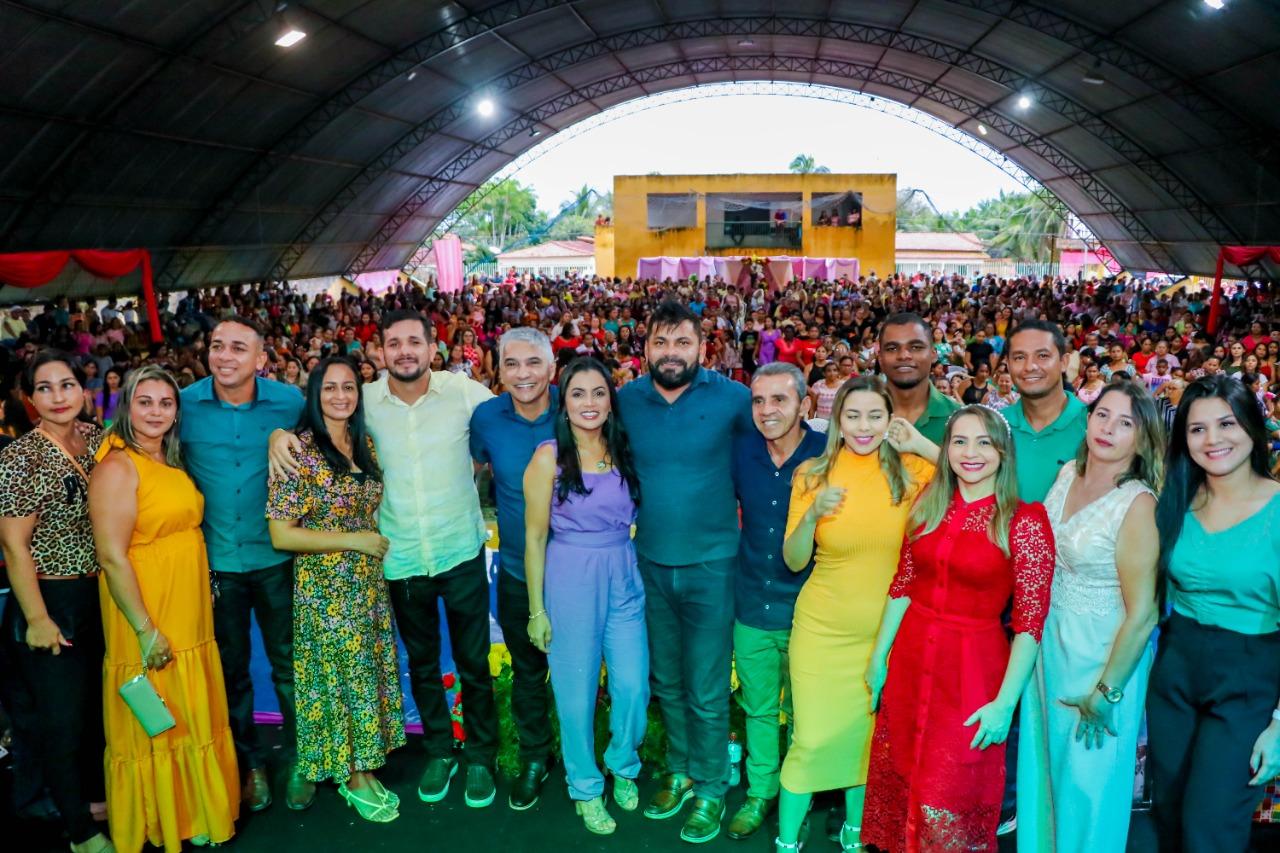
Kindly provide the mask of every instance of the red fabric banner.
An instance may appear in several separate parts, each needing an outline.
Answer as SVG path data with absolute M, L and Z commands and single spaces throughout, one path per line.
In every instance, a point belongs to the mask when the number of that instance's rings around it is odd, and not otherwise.
M 1210 334 L 1216 334 L 1221 312 L 1222 282 L 1225 261 L 1239 267 L 1265 258 L 1280 264 L 1280 246 L 1225 246 L 1220 248 L 1216 265 L 1214 286 L 1213 288 L 1207 325 Z
M 78 265 L 90 273 L 101 278 L 118 278 L 131 272 L 141 266 L 144 298 L 152 342 L 160 342 L 162 337 L 154 288 L 150 252 L 144 249 L 122 250 L 117 251 L 82 249 L 0 254 L 0 282 L 23 288 L 35 288 L 46 284 L 56 278 L 70 260 L 74 260 Z

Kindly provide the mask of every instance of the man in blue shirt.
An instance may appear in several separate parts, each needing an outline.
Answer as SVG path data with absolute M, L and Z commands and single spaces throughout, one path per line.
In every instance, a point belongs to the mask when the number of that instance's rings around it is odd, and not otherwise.
M 509 806 L 518 811 L 533 807 L 547 778 L 553 738 L 550 722 L 547 657 L 528 638 L 529 600 L 524 571 L 525 525 L 523 474 L 538 445 L 553 438 L 558 391 L 550 385 L 555 363 L 549 339 L 536 328 L 520 327 L 505 332 L 498 341 L 498 358 L 502 381 L 508 391 L 479 405 L 472 414 L 470 425 L 470 451 L 477 463 L 491 466 L 497 501 L 500 567 L 497 596 L 499 624 L 513 664 L 512 708 L 520 747 L 521 768 L 509 795 Z
M 293 557 L 272 547 L 266 517 L 268 478 L 267 442 L 272 430 L 294 428 L 305 403 L 299 388 L 256 377 L 266 360 L 262 335 L 251 321 L 236 316 L 220 322 L 211 332 L 208 360 L 212 375 L 182 390 L 180 436 L 187 468 L 205 498 L 203 529 L 215 584 L 214 629 L 222 664 L 232 730 L 241 767 L 247 771 L 241 800 L 254 812 L 270 806 L 271 791 L 266 772 L 267 749 L 258 739 L 253 716 L 253 692 L 250 674 L 250 617 L 257 615 L 284 724 L 283 745 L 291 763 L 295 746 L 292 635 Z M 314 800 L 316 787 L 290 766 L 285 799 L 291 809 L 306 809 Z
M 791 719 L 788 649 L 795 601 L 812 567 L 795 574 L 786 567 L 782 555 L 793 474 L 801 462 L 824 453 L 826 436 L 809 428 L 805 420 L 809 401 L 803 373 L 793 365 L 777 362 L 758 368 L 751 381 L 751 409 L 756 432 L 739 436 L 734 448 L 733 479 L 743 515 L 735 594 L 734 655 L 741 692 L 739 700 L 745 714 L 748 796 L 729 824 L 727 835 L 738 840 L 758 831 L 779 793 L 780 757 L 778 723 L 780 709 Z
M 736 499 L 732 479 L 732 447 L 735 436 L 751 430 L 749 392 L 745 387 L 700 366 L 706 347 L 697 315 L 681 304 L 665 301 L 650 315 L 645 349 L 649 374 L 624 386 L 618 395 L 620 414 L 627 431 L 641 485 L 635 544 L 646 593 L 646 615 L 650 646 L 652 695 L 658 700 L 668 735 L 667 774 L 644 814 L 653 819 L 673 818 L 689 798 L 695 799 L 693 810 L 681 830 L 681 839 L 695 843 L 710 841 L 719 833 L 728 783 L 729 682 L 732 647 L 733 587 L 739 536 Z

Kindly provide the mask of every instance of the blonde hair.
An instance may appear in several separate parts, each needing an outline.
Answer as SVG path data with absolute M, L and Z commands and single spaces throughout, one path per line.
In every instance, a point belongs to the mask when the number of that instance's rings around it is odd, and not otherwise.
M 1009 556 L 1009 528 L 1019 506 L 1014 444 L 1009 424 L 997 411 L 986 406 L 974 404 L 957 409 L 949 418 L 941 444 L 941 455 L 933 477 L 912 510 L 907 528 L 916 530 L 912 540 L 925 536 L 938 528 L 950 507 L 959 482 L 949 462 L 948 453 L 955 424 L 964 416 L 971 415 L 980 419 L 1000 458 L 995 484 L 996 509 L 988 525 L 988 537 L 1005 555 Z
M 827 432 L 827 440 L 824 452 L 806 463 L 797 473 L 803 477 L 804 488 L 809 492 L 828 486 L 830 474 L 844 444 L 839 424 L 846 400 L 853 392 L 868 391 L 879 395 L 883 401 L 889 416 L 893 415 L 892 400 L 883 383 L 875 376 L 859 376 L 847 380 L 838 390 L 832 404 L 830 422 Z M 900 455 L 885 438 L 877 450 L 881 469 L 889 485 L 893 506 L 900 504 L 913 480 L 904 465 Z
M 164 382 L 172 389 L 175 399 L 175 420 L 162 440 L 165 463 L 171 467 L 179 468 L 183 467 L 180 443 L 178 435 L 181 416 L 181 404 L 180 389 L 176 380 L 168 371 L 156 364 L 149 364 L 129 371 L 122 387 L 120 401 L 106 436 L 116 436 L 128 447 L 139 453 L 145 453 L 137 440 L 131 417 L 131 404 L 140 383 L 154 380 Z
M 1163 421 L 1156 409 L 1154 401 L 1147 389 L 1133 382 L 1117 380 L 1107 384 L 1088 407 L 1090 418 L 1101 400 L 1110 392 L 1121 393 L 1130 399 L 1133 420 L 1136 425 L 1136 441 L 1134 457 L 1128 469 L 1114 483 L 1118 487 L 1131 480 L 1137 480 L 1158 494 L 1162 485 L 1164 472 L 1163 455 L 1167 440 Z M 1088 440 L 1082 442 L 1074 460 L 1077 476 L 1085 476 L 1088 457 Z M 1169 380 L 1168 385 L 1181 380 Z

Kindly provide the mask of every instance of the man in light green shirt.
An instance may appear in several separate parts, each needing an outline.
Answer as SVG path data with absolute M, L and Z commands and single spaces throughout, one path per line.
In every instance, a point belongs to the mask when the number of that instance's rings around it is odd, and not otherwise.
M 460 374 L 428 370 L 435 349 L 429 320 L 417 312 L 400 310 L 383 317 L 383 345 L 388 375 L 363 389 L 364 417 L 382 468 L 384 489 L 379 519 L 379 531 L 391 541 L 383 564 L 398 628 L 408 653 L 411 690 L 420 714 L 428 760 L 417 791 L 420 800 L 435 803 L 444 799 L 457 769 L 452 724 L 440 672 L 441 641 L 438 606 L 443 599 L 455 667 L 466 699 L 466 805 L 477 808 L 491 805 L 496 793 L 493 770 L 498 742 L 497 718 L 489 660 L 490 593 L 484 547 L 486 532 L 480 508 L 470 449 L 470 418 L 476 407 L 493 396 L 487 388 Z M 272 469 L 291 469 L 288 433 L 272 438 Z

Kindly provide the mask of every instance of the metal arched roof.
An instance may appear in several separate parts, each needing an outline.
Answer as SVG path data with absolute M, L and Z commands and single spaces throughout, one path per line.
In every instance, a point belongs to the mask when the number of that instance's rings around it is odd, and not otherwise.
M 6 0 L 0 7 L 7 52 L 0 60 L 0 251 L 80 247 L 152 248 L 161 287 L 301 277 L 399 267 L 437 223 L 484 180 L 547 135 L 628 99 L 709 82 L 779 80 L 833 85 L 909 104 L 992 145 L 1058 196 L 1128 268 L 1211 273 L 1219 244 L 1280 243 L 1280 110 L 1280 7 L 1261 0 L 1229 0 L 1217 11 L 1201 0 L 875 0 L 473 0 L 439 3 L 387 0 L 65 2 L 61 0 Z M 273 44 L 287 28 L 307 33 L 293 48 Z M 495 114 L 481 117 L 474 107 L 481 96 L 494 100 Z

